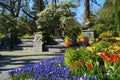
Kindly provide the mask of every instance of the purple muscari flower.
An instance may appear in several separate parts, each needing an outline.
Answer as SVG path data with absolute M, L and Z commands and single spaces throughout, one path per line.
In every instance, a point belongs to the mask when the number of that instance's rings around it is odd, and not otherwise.
M 77 76 L 77 80 L 81 79 L 80 78 L 80 76 Z
M 87 77 L 86 76 L 82 76 L 82 80 L 87 80 Z
M 73 78 L 73 80 L 77 80 L 77 77 L 76 74 Z
M 69 78 L 65 78 L 65 80 L 69 80 Z
M 57 77 L 56 80 L 63 80 L 63 78 L 59 77 Z
M 14 76 L 15 72 L 16 74 L 15 70 L 11 70 L 13 71 L 8 71 L 9 76 Z
M 95 80 L 95 77 L 90 77 L 90 80 Z
M 64 56 L 58 56 L 56 57 L 44 60 L 40 62 L 32 64 L 30 64 L 20 67 L 22 68 L 15 69 L 9 72 L 9 75 L 13 76 L 16 75 L 20 75 L 24 73 L 28 73 L 32 75 L 33 75 L 33 79 L 38 80 L 46 79 L 51 80 L 69 80 L 71 75 L 70 76 L 71 70 L 70 72 L 69 67 L 64 64 Z

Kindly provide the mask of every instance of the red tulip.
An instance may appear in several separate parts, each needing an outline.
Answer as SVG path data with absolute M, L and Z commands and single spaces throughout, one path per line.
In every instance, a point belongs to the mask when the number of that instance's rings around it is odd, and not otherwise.
M 105 56 L 102 58 L 106 61 L 111 61 L 111 58 L 107 57 L 109 56 Z
M 92 64 L 87 64 L 87 68 L 90 69 L 92 68 Z
M 117 54 L 113 54 L 112 57 L 112 62 L 116 62 L 118 57 L 118 55 Z

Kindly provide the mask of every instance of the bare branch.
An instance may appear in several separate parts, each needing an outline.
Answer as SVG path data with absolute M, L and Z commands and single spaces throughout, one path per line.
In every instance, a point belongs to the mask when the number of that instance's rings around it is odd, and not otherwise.
M 16 17 L 20 16 L 19 15 L 19 14 L 21 7 L 21 0 L 18 0 L 18 5 L 16 13 Z
M 9 6 L 6 4 L 2 2 L 0 2 L 0 6 L 4 7 L 5 8 L 10 11 L 10 6 Z
M 99 6 L 101 5 L 99 4 L 98 3 L 96 0 L 91 0 L 92 2 Z
M 11 22 L 13 23 L 11 24 L 16 24 L 16 22 L 11 19 L 3 13 L 2 14 L 5 18 Z
M 34 20 L 36 20 L 38 19 L 32 16 L 26 11 L 23 9 L 21 10 L 28 16 Z
M 46 5 L 48 5 L 48 1 L 46 0 Z

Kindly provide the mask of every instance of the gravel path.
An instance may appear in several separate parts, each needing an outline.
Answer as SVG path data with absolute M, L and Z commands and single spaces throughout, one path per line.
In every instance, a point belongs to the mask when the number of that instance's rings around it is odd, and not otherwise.
M 64 54 L 65 53 L 58 53 L 44 52 L 40 52 L 32 51 L 25 50 L 21 51 L 0 51 L 1 56 L 0 57 L 0 80 L 9 80 L 9 77 L 7 72 L 10 70 L 14 69 L 27 64 L 41 61 L 41 60 L 57 56 Z

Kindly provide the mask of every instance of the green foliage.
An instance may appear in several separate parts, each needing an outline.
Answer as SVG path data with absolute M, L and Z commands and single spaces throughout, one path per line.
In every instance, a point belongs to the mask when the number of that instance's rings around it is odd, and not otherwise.
M 85 76 L 84 75 L 88 77 L 93 76 L 98 77 L 99 75 L 99 78 L 102 73 L 99 72 L 102 71 L 100 67 L 97 66 L 99 66 L 98 57 L 96 56 L 84 47 L 82 47 L 80 48 L 74 49 L 70 48 L 66 50 L 65 59 L 65 64 L 70 67 L 70 68 L 72 72 L 72 74 L 81 76 Z M 88 69 L 88 65 L 90 65 L 89 67 Z
M 68 32 L 66 29 L 65 34 L 66 35 L 70 37 L 73 36 L 78 36 L 81 32 L 81 25 L 79 24 L 74 26 L 68 29 L 70 30 Z
M 110 31 L 116 36 L 118 36 L 120 31 L 119 26 L 120 28 L 120 20 L 119 19 L 120 15 L 119 17 L 120 11 L 119 6 L 116 6 L 118 5 L 114 3 L 115 0 L 112 0 L 114 1 L 107 0 L 106 1 L 103 7 L 96 12 L 96 15 L 93 19 L 93 20 L 95 23 L 94 27 L 93 28 L 96 32 L 97 35 L 95 36 L 97 36 L 101 33 L 108 31 Z M 118 2 L 120 1 L 118 0 L 115 1 L 118 1 L 117 3 L 120 3 Z
M 84 75 L 88 77 L 93 76 L 97 79 L 95 80 L 106 80 L 105 76 L 104 76 L 105 74 L 107 78 L 108 77 L 110 80 L 119 79 L 120 76 L 116 74 L 119 74 L 119 62 L 117 60 L 119 60 L 119 57 L 117 56 L 116 61 L 112 62 L 110 62 L 115 59 L 115 56 L 114 59 L 113 60 L 113 56 L 111 58 L 110 55 L 112 54 L 108 53 L 102 52 L 103 50 L 101 49 L 108 48 L 112 45 L 108 42 L 106 42 L 101 40 L 101 41 L 98 42 L 93 44 L 92 46 L 78 48 L 74 49 L 75 48 L 70 48 L 66 50 L 65 59 L 65 64 L 70 67 L 70 68 L 72 72 L 72 74 L 82 76 Z M 119 55 L 120 54 L 114 53 L 111 55 Z M 109 59 L 110 59 L 110 61 L 106 61 Z
M 9 79 L 11 80 L 24 80 L 32 78 L 33 75 L 30 75 L 29 73 L 25 73 L 19 76 L 14 76 Z
M 67 49 L 65 53 L 66 53 L 65 56 L 65 64 L 71 68 L 69 69 L 71 69 L 73 74 L 80 75 L 86 74 L 84 73 L 86 72 L 82 71 L 82 68 L 79 68 L 79 70 L 76 64 L 78 64 L 79 60 L 80 62 L 84 62 L 85 55 L 86 51 L 85 48 L 81 48 L 75 49 L 74 49 L 71 48 Z M 74 63 L 75 65 L 73 68 Z M 86 53 L 86 55 L 87 55 L 87 54 Z
M 61 2 L 56 5 L 51 4 L 44 9 L 44 10 L 37 14 L 38 18 L 36 22 L 39 28 L 44 28 L 42 29 L 51 34 L 54 34 L 55 30 L 55 29 L 59 28 L 63 31 L 62 33 L 64 34 L 64 31 L 69 28 L 71 28 L 72 25 L 71 25 L 74 20 L 74 16 L 76 16 L 72 13 L 71 12 L 71 8 L 76 7 L 78 7 L 74 4 L 71 3 L 73 2 Z
M 5 35 L 0 33 L 0 38 L 5 38 Z
M 111 10 L 107 8 L 108 9 L 100 9 L 97 13 L 97 17 L 94 18 L 95 26 L 94 24 L 93 28 L 96 32 L 97 36 L 102 33 L 108 31 L 113 31 L 111 32 L 116 33 L 114 24 L 114 20 L 113 17 L 114 17 L 112 13 L 111 15 L 112 11 Z
M 77 36 L 78 39 L 83 38 L 85 38 L 85 35 L 82 33 Z
M 95 47 L 95 52 L 99 52 L 103 49 L 101 48 L 105 48 L 111 45 L 110 43 L 102 40 L 98 42 L 93 44 L 92 46 Z
M 33 33 L 32 35 L 30 34 L 27 34 L 23 35 L 19 38 L 34 38 L 34 37 Z
M 116 27 L 116 31 L 120 38 L 120 0 L 114 0 L 113 2 L 113 6 L 115 18 L 114 19 Z
M 33 4 L 34 2 L 32 9 L 33 10 L 36 12 L 38 12 L 42 10 L 44 7 L 45 9 L 45 1 L 43 0 L 33 0 Z M 41 2 L 42 2 L 43 3 L 41 3 Z M 41 5 L 42 4 L 42 7 Z M 41 8 L 42 8 L 42 9 L 41 10 Z
M 39 32 L 39 34 L 42 34 L 42 40 L 43 44 L 47 44 L 52 38 L 52 36 L 48 33 L 45 31 L 41 31 L 43 32 Z
M 6 14 L 5 13 L 6 19 L 1 13 L 0 15 L 0 32 L 4 34 L 9 33 L 9 32 L 14 30 L 15 28 L 16 23 L 15 22 L 16 19 L 11 16 L 10 16 Z M 7 18 L 11 19 L 11 21 L 7 19 Z
M 105 41 L 110 41 L 113 36 L 112 32 L 108 31 L 104 32 L 99 35 L 99 38 Z
M 27 34 L 29 35 L 33 35 L 35 31 L 36 32 L 37 31 L 37 27 L 35 21 L 32 20 L 28 21 L 22 17 L 20 17 L 18 21 L 19 23 L 17 25 L 17 31 L 18 37 L 21 37 L 22 35 L 22 37 Z

